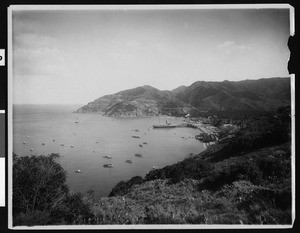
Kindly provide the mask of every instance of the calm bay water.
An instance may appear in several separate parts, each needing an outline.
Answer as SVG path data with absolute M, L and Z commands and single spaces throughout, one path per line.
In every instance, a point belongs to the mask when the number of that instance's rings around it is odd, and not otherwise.
M 183 159 L 190 153 L 199 153 L 205 149 L 202 143 L 194 139 L 195 134 L 199 134 L 199 130 L 188 128 L 164 129 L 152 129 L 153 124 L 162 124 L 167 122 L 177 123 L 181 119 L 168 117 L 128 118 L 130 119 L 105 117 L 99 114 L 93 113 L 84 114 L 72 113 L 81 106 L 69 105 L 15 105 L 13 109 L 13 152 L 20 156 L 33 154 L 37 155 L 54 153 L 58 153 L 62 156 L 57 160 L 68 173 L 67 183 L 72 191 L 84 193 L 90 189 L 94 190 L 96 196 L 107 196 L 113 187 L 121 180 L 127 180 L 134 176 L 143 176 L 149 172 L 153 166 L 162 167 L 172 164 Z M 112 168 L 103 168 L 104 163 L 111 163 L 115 166 Z M 133 164 L 125 163 L 126 159 L 131 159 Z M 113 159 L 106 159 L 102 157 L 107 154 Z M 142 157 L 135 157 L 136 152 L 142 154 Z M 75 173 L 76 169 L 80 169 L 83 173 Z M 133 138 L 132 135 L 137 135 L 141 138 Z M 77 119 L 79 123 L 74 123 Z M 41 145 L 44 141 L 45 145 Z M 63 142 L 64 146 L 60 146 Z M 33 151 L 29 151 L 32 147 Z M 141 143 L 143 147 L 139 146 Z

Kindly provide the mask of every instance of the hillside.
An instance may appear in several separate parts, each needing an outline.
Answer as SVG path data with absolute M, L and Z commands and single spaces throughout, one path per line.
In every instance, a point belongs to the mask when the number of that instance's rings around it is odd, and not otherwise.
M 126 182 L 122 181 L 117 184 L 111 192 L 108 198 L 103 198 L 93 206 L 93 212 L 99 219 L 107 224 L 121 223 L 146 224 L 291 224 L 291 157 L 289 108 L 281 108 L 273 115 L 268 115 L 249 120 L 248 124 L 237 132 L 234 137 L 216 144 L 199 154 L 185 159 L 175 164 L 151 171 L 144 177 L 134 177 Z M 122 216 L 122 219 L 114 218 L 114 216 Z
M 100 112 L 108 116 L 131 117 L 163 115 L 183 116 L 189 113 L 195 116 L 200 116 L 204 114 L 214 114 L 232 117 L 232 113 L 245 115 L 269 111 L 273 111 L 282 106 L 286 106 L 290 104 L 290 78 L 268 78 L 270 79 L 248 80 L 233 82 L 229 81 L 217 82 L 210 82 L 198 81 L 189 86 L 181 86 L 171 91 L 162 91 L 147 85 L 119 92 L 115 94 L 106 95 L 97 99 L 78 109 L 77 112 L 81 113 L 90 112 Z
M 231 158 L 218 163 L 201 162 L 201 159 L 193 159 L 192 163 L 208 166 L 212 169 L 204 173 L 202 178 L 188 178 L 183 176 L 177 179 L 162 177 L 150 180 L 136 177 L 135 179 L 140 181 L 127 188 L 121 193 L 114 193 L 109 197 L 96 200 L 92 205 L 92 211 L 98 220 L 97 224 L 222 224 L 291 224 L 291 206 L 290 153 L 288 143 L 277 146 L 267 147 L 235 158 Z
M 172 92 L 178 99 L 195 107 L 200 110 L 204 111 L 209 109 L 219 111 L 269 111 L 274 110 L 281 106 L 285 106 L 290 104 L 290 78 L 268 78 L 270 79 L 248 80 L 233 82 L 228 81 L 218 82 L 207 82 L 199 81 L 194 83 L 188 87 L 173 90 Z
M 97 99 L 78 109 L 77 112 L 102 112 L 108 116 L 132 117 L 145 116 L 149 116 L 162 115 L 171 113 L 173 115 L 182 115 L 187 113 L 191 108 L 190 106 L 175 98 L 171 93 L 159 90 L 150 86 L 144 86 L 122 91 L 115 94 L 109 95 L 104 96 Z

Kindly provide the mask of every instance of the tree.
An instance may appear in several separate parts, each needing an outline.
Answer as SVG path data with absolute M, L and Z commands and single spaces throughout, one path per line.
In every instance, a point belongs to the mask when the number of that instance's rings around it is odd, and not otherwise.
M 91 216 L 88 205 L 83 200 L 82 196 L 76 193 L 74 194 L 70 192 L 68 187 L 66 184 L 66 172 L 55 159 L 60 156 L 57 154 L 52 154 L 47 156 L 42 155 L 38 156 L 30 156 L 18 157 L 17 155 L 13 155 L 13 207 L 14 225 L 38 225 L 64 223 L 83 223 Z
M 54 156 L 30 156 L 20 157 L 14 156 L 13 173 L 13 205 L 15 213 L 38 210 L 42 211 L 56 206 L 63 202 L 64 196 L 68 193 L 68 189 L 65 183 L 66 179 L 66 173 L 59 163 L 55 162 Z

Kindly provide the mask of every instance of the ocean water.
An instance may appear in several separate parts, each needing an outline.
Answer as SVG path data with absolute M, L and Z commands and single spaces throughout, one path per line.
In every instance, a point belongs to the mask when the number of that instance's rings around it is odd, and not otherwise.
M 193 137 L 200 132 L 196 129 L 186 128 L 164 129 L 153 129 L 153 124 L 162 124 L 166 122 L 178 123 L 181 119 L 169 117 L 131 118 L 118 118 L 106 117 L 96 113 L 72 113 L 81 106 L 69 105 L 14 105 L 13 110 L 13 152 L 20 156 L 29 155 L 45 155 L 58 152 L 61 156 L 57 160 L 67 172 L 67 183 L 72 191 L 85 193 L 90 189 L 94 189 L 96 197 L 106 196 L 119 181 L 128 180 L 134 176 L 145 176 L 153 166 L 162 167 L 181 161 L 190 153 L 196 154 L 204 150 L 204 145 Z M 114 168 L 106 168 L 102 166 L 106 163 L 112 163 Z M 133 163 L 125 163 L 126 159 L 131 159 Z M 102 158 L 105 155 L 110 155 L 111 159 Z M 140 153 L 143 157 L 136 157 L 135 153 Z M 83 173 L 75 173 L 79 168 Z M 136 134 L 141 138 L 132 138 Z M 78 119 L 79 123 L 75 123 Z

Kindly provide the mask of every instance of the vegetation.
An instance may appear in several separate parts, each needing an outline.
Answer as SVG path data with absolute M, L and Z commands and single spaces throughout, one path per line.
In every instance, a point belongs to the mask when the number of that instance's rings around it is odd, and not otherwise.
M 54 160 L 60 155 L 56 154 L 52 154 L 48 156 L 30 156 L 19 157 L 16 155 L 13 156 L 13 225 L 37 225 L 60 224 L 74 224 L 87 223 L 92 216 L 88 205 L 83 202 L 82 194 L 70 192 L 66 184 L 66 173 L 59 163 Z

